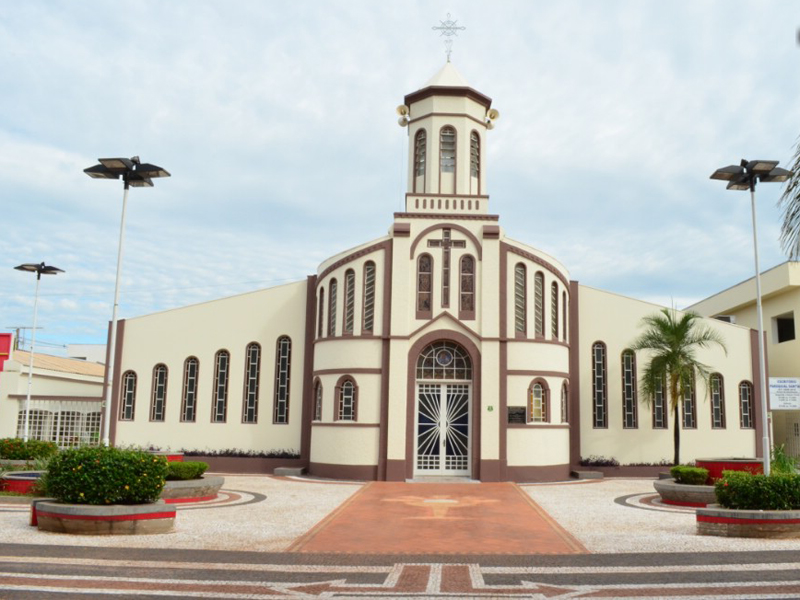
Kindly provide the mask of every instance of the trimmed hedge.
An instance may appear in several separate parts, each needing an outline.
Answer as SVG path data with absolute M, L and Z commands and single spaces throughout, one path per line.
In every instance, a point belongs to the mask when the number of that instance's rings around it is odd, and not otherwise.
M 200 479 L 209 466 L 207 463 L 198 461 L 188 461 L 180 462 L 177 461 L 168 463 L 168 471 L 166 477 L 167 481 L 176 480 L 185 480 Z
M 704 468 L 695 467 L 680 465 L 676 465 L 669 470 L 676 483 L 690 485 L 704 485 L 708 477 L 708 470 Z
M 158 499 L 164 486 L 168 467 L 166 458 L 138 450 L 100 446 L 96 447 L 83 447 L 62 451 L 50 461 L 44 480 L 46 493 L 62 502 L 69 503 L 101 505 L 114 504 L 133 504 L 153 502 Z
M 19 438 L 4 438 L 0 440 L 0 459 L 11 460 L 33 460 L 50 458 L 58 452 L 58 447 L 56 443 L 47 441 L 34 440 L 30 439 L 26 442 Z
M 794 474 L 774 473 L 769 476 L 736 471 L 724 471 L 722 479 L 718 480 L 715 485 L 715 492 L 718 503 L 725 508 L 731 509 L 754 510 L 793 510 L 800 509 L 800 475 Z

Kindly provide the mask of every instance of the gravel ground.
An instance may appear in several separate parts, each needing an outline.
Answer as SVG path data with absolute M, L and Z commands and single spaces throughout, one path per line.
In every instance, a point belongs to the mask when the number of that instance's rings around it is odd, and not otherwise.
M 76 536 L 42 532 L 28 525 L 28 507 L 4 505 L 0 513 L 0 543 L 13 543 L 121 547 L 150 547 L 196 549 L 270 551 L 282 551 L 298 537 L 305 533 L 359 489 L 361 483 L 326 483 L 280 479 L 264 476 L 226 476 L 223 490 L 252 492 L 265 495 L 267 500 L 250 504 L 210 506 L 206 508 L 178 508 L 175 532 L 163 535 Z M 244 501 L 253 497 L 243 494 Z
M 800 540 L 765 540 L 745 538 L 730 538 L 696 535 L 695 511 L 670 508 L 662 510 L 647 510 L 636 507 L 647 506 L 633 501 L 633 506 L 623 506 L 613 501 L 617 498 L 633 494 L 654 494 L 653 479 L 607 479 L 597 483 L 583 483 L 522 485 L 523 489 L 563 527 L 579 540 L 591 553 L 752 551 L 775 550 L 800 550 Z

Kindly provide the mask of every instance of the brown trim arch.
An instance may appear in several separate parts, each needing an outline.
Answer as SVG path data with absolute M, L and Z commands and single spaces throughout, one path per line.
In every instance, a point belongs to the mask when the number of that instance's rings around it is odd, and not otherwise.
M 463 226 L 456 224 L 447 222 L 429 226 L 417 235 L 410 246 L 410 250 L 409 259 L 414 257 L 416 248 L 420 241 L 430 232 L 440 229 L 449 229 L 459 231 L 469 238 L 475 246 L 478 261 L 482 260 L 482 247 L 479 241 L 475 235 Z
M 471 396 L 472 420 L 470 431 L 471 441 L 471 461 L 470 476 L 474 479 L 481 479 L 481 355 L 479 349 L 470 338 L 459 332 L 448 330 L 435 330 L 422 336 L 412 344 L 408 352 L 407 367 L 406 443 L 405 466 L 405 478 L 412 478 L 414 471 L 414 452 L 415 436 L 414 427 L 416 403 L 416 369 L 417 361 L 422 350 L 430 344 L 437 341 L 451 341 L 461 346 L 468 354 L 472 363 L 472 392 Z

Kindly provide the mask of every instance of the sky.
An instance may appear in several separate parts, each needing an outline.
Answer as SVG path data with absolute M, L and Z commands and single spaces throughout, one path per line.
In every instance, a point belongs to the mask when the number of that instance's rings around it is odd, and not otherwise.
M 800 4 L 795 0 L 609 1 L 370 1 L 201 0 L 75 1 L 0 0 L 0 257 L 0 331 L 32 326 L 35 276 L 12 269 L 18 264 L 43 261 L 66 271 L 41 281 L 38 308 L 37 351 L 63 355 L 65 344 L 104 342 L 111 317 L 123 192 L 121 181 L 93 180 L 81 172 L 102 157 L 139 157 L 172 173 L 152 188 L 132 188 L 128 202 L 119 315 L 128 318 L 305 279 L 328 257 L 386 234 L 406 191 L 407 131 L 398 126 L 395 107 L 439 70 L 446 60 L 443 38 L 434 28 L 449 17 L 463 27 L 454 38 L 451 61 L 471 86 L 490 97 L 501 115 L 488 137 L 486 173 L 491 207 L 508 236 L 555 256 L 581 284 L 681 308 L 752 276 L 754 269 L 749 193 L 729 191 L 708 176 L 717 168 L 747 159 L 773 159 L 788 167 L 800 134 Z M 762 270 L 785 261 L 778 244 L 781 184 L 763 184 L 757 190 L 759 247 Z

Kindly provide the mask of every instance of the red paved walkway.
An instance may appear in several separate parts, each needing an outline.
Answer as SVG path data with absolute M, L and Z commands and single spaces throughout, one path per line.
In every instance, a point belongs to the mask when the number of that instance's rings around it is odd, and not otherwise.
M 289 548 L 290 552 L 316 553 L 397 554 L 573 554 L 588 552 L 579 542 L 564 530 L 517 486 L 511 483 L 477 484 L 419 484 L 374 482 L 366 486 Z

